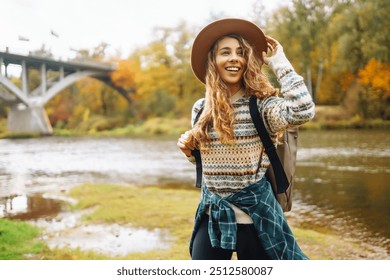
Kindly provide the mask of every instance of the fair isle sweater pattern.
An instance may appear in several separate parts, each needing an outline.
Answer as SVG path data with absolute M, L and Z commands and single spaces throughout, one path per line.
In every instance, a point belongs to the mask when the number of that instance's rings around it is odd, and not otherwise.
M 201 153 L 203 172 L 203 182 L 211 192 L 219 195 L 223 197 L 233 194 L 250 185 L 260 180 L 264 175 L 270 163 L 267 155 L 264 151 L 263 146 L 251 118 L 249 110 L 249 96 L 242 92 L 238 92 L 231 99 L 235 114 L 235 121 L 233 126 L 235 144 L 222 144 L 217 133 L 211 128 L 210 134 L 211 140 L 206 149 L 202 149 Z M 310 120 L 314 117 L 314 104 L 301 76 L 294 71 L 290 71 L 279 80 L 281 87 L 280 91 L 284 98 L 274 96 L 262 100 L 258 100 L 258 106 L 261 117 L 263 115 L 264 122 L 269 133 L 276 145 L 276 136 L 278 132 L 292 126 L 298 126 Z M 204 102 L 204 97 L 195 103 L 192 110 L 192 125 L 194 125 L 195 118 L 201 107 Z M 191 163 L 195 163 L 195 158 L 192 156 L 187 158 Z

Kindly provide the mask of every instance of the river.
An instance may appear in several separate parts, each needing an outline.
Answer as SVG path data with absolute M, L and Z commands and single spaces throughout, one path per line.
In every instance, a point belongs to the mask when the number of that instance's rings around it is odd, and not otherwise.
M 142 186 L 147 185 L 173 185 L 179 187 L 192 187 L 195 179 L 194 168 L 184 157 L 176 147 L 176 139 L 163 139 L 155 138 L 145 139 L 118 137 L 95 138 L 91 137 L 46 137 L 30 139 L 0 139 L 0 217 L 13 219 L 32 220 L 55 217 L 62 211 L 64 203 L 67 199 L 65 194 L 71 187 L 86 182 L 107 182 L 117 184 Z M 328 131 L 300 131 L 298 158 L 293 211 L 290 215 L 298 218 L 300 225 L 318 229 L 330 227 L 339 233 L 383 249 L 390 254 L 390 146 L 390 133 L 385 130 L 332 130 Z

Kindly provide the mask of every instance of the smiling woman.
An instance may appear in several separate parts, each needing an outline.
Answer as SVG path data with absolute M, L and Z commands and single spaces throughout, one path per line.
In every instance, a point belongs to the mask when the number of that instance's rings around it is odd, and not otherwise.
M 270 161 L 253 123 L 249 108 L 249 99 L 254 100 L 265 125 L 264 132 L 271 136 L 273 145 L 277 145 L 277 135 L 289 127 L 298 126 L 312 119 L 314 115 L 314 104 L 301 76 L 297 74 L 285 55 L 279 42 L 263 33 L 257 25 L 242 19 L 228 18 L 215 21 L 203 28 L 194 40 L 191 56 L 192 69 L 197 78 L 206 85 L 206 96 L 194 104 L 192 114 L 192 129 L 183 134 L 179 139 L 177 145 L 192 163 L 196 163 L 198 170 L 203 170 L 202 196 L 195 217 L 195 223 L 190 245 L 192 259 L 230 259 L 235 250 L 239 259 L 308 259 L 296 242 L 284 216 L 282 209 L 276 201 L 270 185 L 265 176 Z M 278 90 L 273 87 L 260 68 L 265 63 L 272 69 L 281 85 L 282 97 L 278 97 Z

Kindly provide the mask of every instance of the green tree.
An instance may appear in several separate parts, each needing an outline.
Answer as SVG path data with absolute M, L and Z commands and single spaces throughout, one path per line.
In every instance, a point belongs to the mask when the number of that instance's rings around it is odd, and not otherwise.
M 380 61 L 384 61 L 389 62 L 390 56 L 390 37 L 387 31 L 390 27 L 390 21 L 389 17 L 390 9 L 390 2 L 385 0 L 373 0 L 371 1 L 357 0 L 346 2 L 338 9 L 337 13 L 329 24 L 329 35 L 336 41 L 338 50 L 337 55 L 334 60 L 335 67 L 342 71 L 347 70 L 355 74 L 366 65 L 372 57 Z

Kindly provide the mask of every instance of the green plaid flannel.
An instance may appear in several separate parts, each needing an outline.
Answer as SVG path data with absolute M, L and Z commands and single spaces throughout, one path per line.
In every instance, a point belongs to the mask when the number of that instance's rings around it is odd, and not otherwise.
M 233 204 L 245 212 L 252 218 L 257 234 L 261 241 L 264 248 L 271 259 L 280 260 L 295 260 L 308 259 L 298 245 L 279 204 L 275 198 L 270 184 L 264 176 L 261 180 L 237 192 L 226 197 L 222 197 L 209 191 L 206 186 L 202 186 L 202 196 L 195 217 L 195 224 L 190 243 L 190 252 L 192 252 L 193 243 L 195 234 L 199 226 L 201 218 L 209 206 L 210 210 L 208 229 L 210 240 L 213 247 L 219 247 L 224 249 L 235 250 L 236 246 L 237 223 L 234 211 L 230 205 Z

